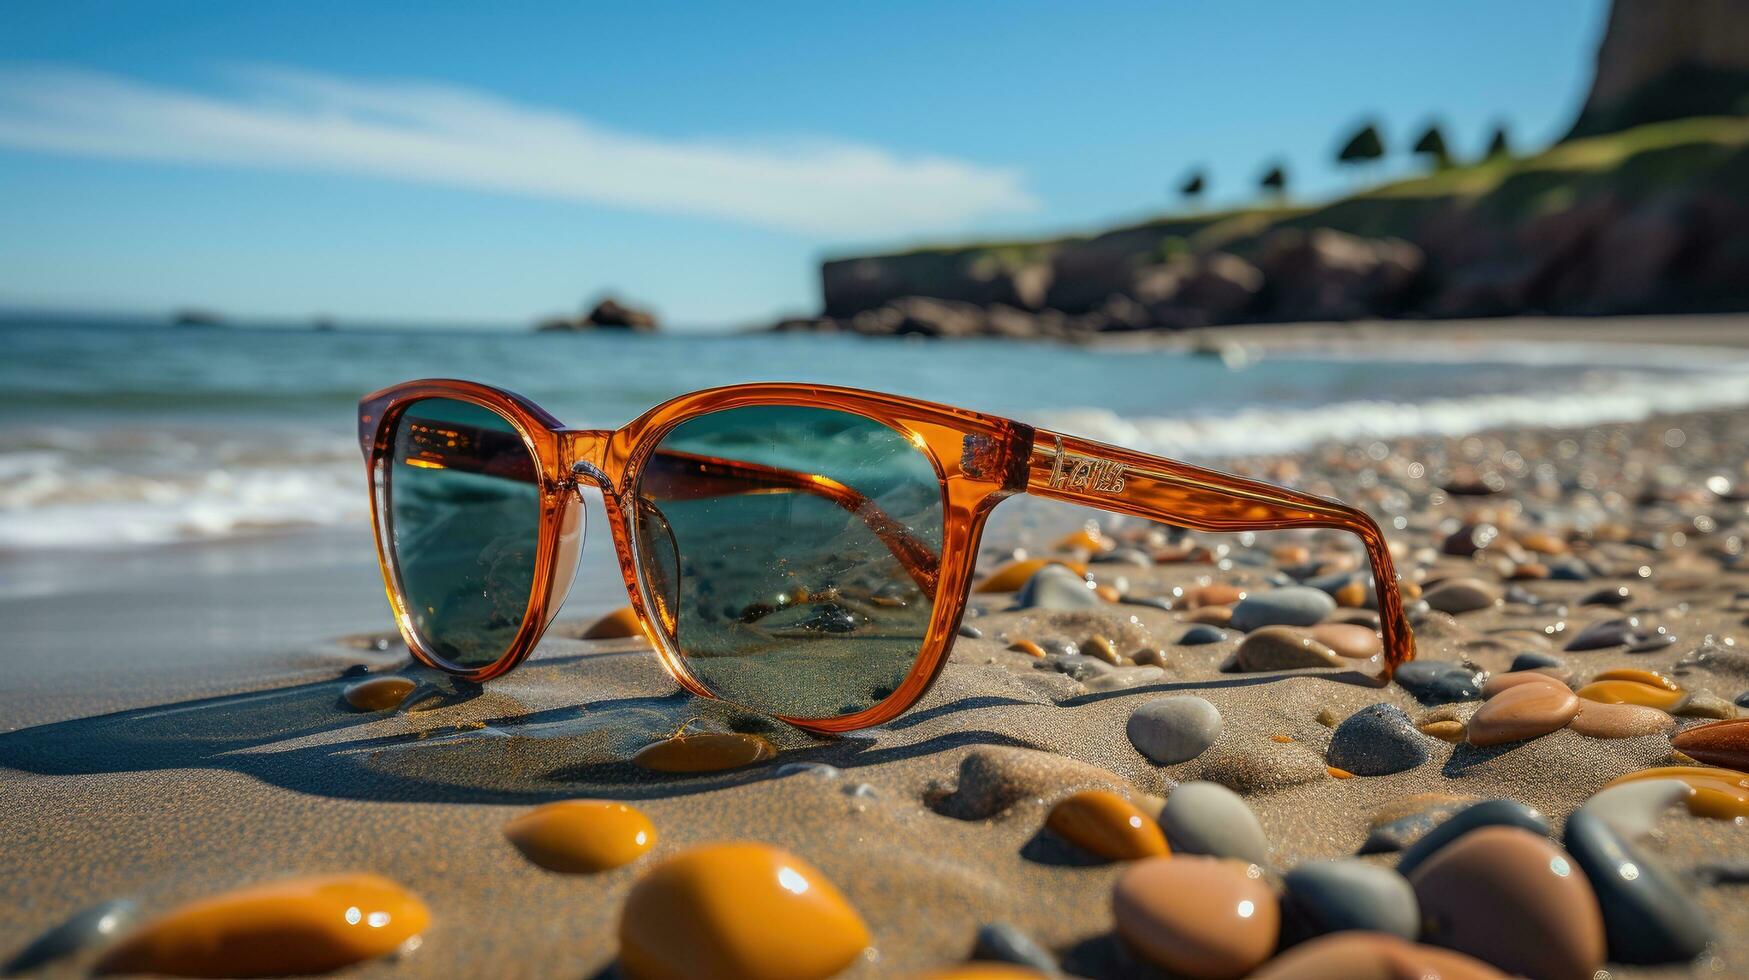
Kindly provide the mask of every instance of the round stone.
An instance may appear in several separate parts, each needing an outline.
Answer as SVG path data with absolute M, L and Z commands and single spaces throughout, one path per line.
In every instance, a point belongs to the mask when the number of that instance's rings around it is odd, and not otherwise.
M 1516 686 L 1531 684 L 1549 684 L 1568 691 L 1572 690 L 1558 678 L 1540 669 L 1527 671 L 1517 671 L 1493 675 L 1487 679 L 1482 688 L 1482 696 L 1490 699 L 1503 691 Z
M 1468 722 L 1467 739 L 1472 746 L 1485 747 L 1538 737 L 1565 727 L 1579 711 L 1579 700 L 1572 691 L 1556 683 L 1523 683 L 1495 694 L 1478 709 Z
M 1289 929 L 1299 935 L 1308 936 L 1351 930 L 1388 933 L 1407 939 L 1417 938 L 1421 925 L 1416 897 L 1408 881 L 1395 871 L 1355 859 L 1306 862 L 1284 876 L 1283 915 Z
M 1606 955 L 1604 927 L 1598 903 L 1577 864 L 1543 837 L 1517 827 L 1494 826 L 1478 829 L 1439 851 L 1408 876 L 1420 901 L 1428 940 L 1490 962 L 1510 973 L 1550 980 L 1590 980 L 1602 966 Z
M 1675 720 L 1667 713 L 1659 709 L 1637 705 L 1606 703 L 1582 699 L 1579 710 L 1568 726 L 1576 733 L 1590 737 L 1607 739 L 1626 738 L 1665 733 L 1674 727 Z
M 1703 912 L 1695 905 L 1675 877 L 1611 828 L 1598 814 L 1583 807 L 1568 817 L 1563 837 L 1565 847 L 1592 884 L 1603 918 L 1611 962 L 1657 964 L 1687 961 L 1699 955 L 1712 939 L 1712 931 Z
M 1551 654 L 1533 651 L 1517 654 L 1508 669 L 1512 672 L 1528 671 L 1543 668 L 1560 668 L 1564 666 L 1562 661 Z
M 1231 623 L 1234 628 L 1248 632 L 1266 626 L 1308 626 L 1316 623 L 1332 613 L 1336 607 L 1335 601 L 1326 593 L 1318 589 L 1304 586 L 1286 586 L 1248 595 L 1234 606 Z
M 1485 963 L 1457 952 L 1409 942 L 1394 936 L 1360 932 L 1344 932 L 1321 937 L 1295 947 L 1271 960 L 1251 976 L 1251 980 L 1405 980 L 1409 978 L 1438 978 L 1442 980 L 1503 980 L 1506 976 Z
M 1236 862 L 1194 857 L 1151 858 L 1131 865 L 1119 878 L 1113 889 L 1113 914 L 1116 932 L 1147 961 L 1183 976 L 1197 978 L 1231 978 L 1246 975 L 1273 953 L 1279 933 L 1279 910 L 1277 900 L 1257 867 Z
M 1377 630 L 1354 624 L 1330 622 L 1317 624 L 1308 629 L 1312 638 L 1328 647 L 1339 656 L 1351 659 L 1365 660 L 1381 653 L 1383 649 L 1382 639 Z
M 1695 793 L 1694 788 L 1678 779 L 1652 779 L 1611 785 L 1593 795 L 1580 809 L 1590 812 L 1610 827 L 1616 834 L 1629 841 L 1634 841 L 1649 835 L 1662 814 L 1676 804 L 1684 802 Z
M 1445 581 L 1424 593 L 1423 599 L 1432 609 L 1454 615 L 1492 607 L 1499 604 L 1502 598 L 1501 591 L 1495 586 L 1474 578 L 1459 578 Z
M 1010 963 L 1030 968 L 1048 976 L 1056 972 L 1057 965 L 1054 957 L 1023 931 L 1007 923 L 997 922 L 981 926 L 977 932 L 973 952 L 973 959 Z
M 1238 795 L 1226 787 L 1206 780 L 1183 783 L 1172 792 L 1161 812 L 1159 821 L 1173 853 L 1233 858 L 1266 867 L 1270 858 L 1268 839 L 1255 815 Z
M 1618 607 L 1626 604 L 1632 600 L 1633 596 L 1632 592 L 1626 585 L 1601 588 L 1587 595 L 1581 599 L 1579 604 L 1583 606 L 1599 606 Z
M 1348 717 L 1335 729 L 1325 755 L 1326 761 L 1331 765 L 1359 776 L 1378 776 L 1405 771 L 1421 765 L 1430 759 L 1432 750 L 1439 743 L 1417 730 L 1409 717 L 1397 706 L 1378 702 L 1361 709 Z
M 1117 794 L 1102 790 L 1087 790 L 1072 795 L 1058 802 L 1047 817 L 1046 826 L 1060 837 L 1097 856 L 1109 860 L 1131 860 L 1168 853 L 1165 839 L 1158 825 L 1132 803 Z
M 1482 828 L 1500 826 L 1516 828 L 1545 837 L 1550 833 L 1547 821 L 1538 811 L 1518 801 L 1506 799 L 1494 799 L 1477 802 L 1456 812 L 1403 851 L 1397 866 L 1397 873 L 1411 877 L 1415 869 L 1443 848 L 1467 834 Z
M 1216 626 L 1208 624 L 1195 624 L 1185 631 L 1183 635 L 1176 641 L 1181 645 L 1203 645 L 1225 641 L 1228 637 L 1227 633 Z
M 130 899 L 113 899 L 87 908 L 42 934 L 4 963 L 4 974 L 10 976 L 24 973 L 83 949 L 111 942 L 125 929 L 134 923 L 139 913 L 137 903 Z
M 1392 678 L 1424 705 L 1436 705 L 1477 699 L 1481 698 L 1479 676 L 1477 672 L 1457 662 L 1416 659 L 1403 664 L 1396 668 Z
M 531 862 L 550 870 L 568 873 L 595 873 L 631 863 L 654 847 L 658 836 L 654 826 L 644 813 L 624 803 L 595 800 L 566 800 L 545 804 L 511 819 L 504 827 L 505 836 Z
M 1447 797 L 1441 794 L 1423 794 L 1401 801 L 1376 817 L 1358 853 L 1365 854 L 1399 851 L 1410 845 L 1463 809 L 1476 802 L 1466 798 Z
M 1015 608 L 1065 611 L 1098 608 L 1103 604 L 1082 576 L 1073 570 L 1060 564 L 1049 564 L 1040 568 L 1028 578 L 1016 597 Z
M 1580 631 L 1569 640 L 1565 647 L 1566 651 L 1577 652 L 1611 648 L 1628 644 L 1638 638 L 1639 620 L 1635 617 L 1622 617 L 1593 624 Z
M 866 926 L 832 883 L 805 861 L 780 849 L 752 842 L 701 846 L 662 861 L 633 886 L 622 907 L 618 930 L 620 968 L 634 978 L 734 978 L 752 976 L 823 978 L 835 975 L 860 957 L 871 939 Z
M 1248 634 L 1236 650 L 1236 662 L 1241 670 L 1254 672 L 1292 669 L 1341 667 L 1345 665 L 1343 660 L 1327 646 L 1314 639 L 1305 631 L 1286 626 L 1263 626 Z
M 1195 758 L 1212 745 L 1221 733 L 1222 716 L 1212 703 L 1193 694 L 1152 699 L 1138 707 L 1131 715 L 1126 725 L 1127 736 L 1138 751 L 1155 764 L 1169 765 Z
M 1707 764 L 1740 771 L 1749 771 L 1749 718 L 1717 721 L 1688 728 L 1672 737 L 1672 746 L 1690 757 Z

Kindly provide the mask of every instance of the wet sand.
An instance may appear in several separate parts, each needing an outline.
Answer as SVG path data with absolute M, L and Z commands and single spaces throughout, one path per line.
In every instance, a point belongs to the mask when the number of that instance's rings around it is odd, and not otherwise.
M 1085 611 L 1009 610 L 1013 595 L 984 594 L 939 683 L 913 711 L 882 728 L 828 741 L 676 690 L 642 639 L 581 640 L 579 620 L 557 623 L 530 663 L 483 688 L 456 685 L 406 663 L 399 641 L 365 634 L 316 645 L 289 659 L 273 684 L 237 677 L 233 692 L 197 698 L 157 688 L 154 706 L 105 714 L 108 678 L 92 674 L 88 700 L 56 707 L 57 722 L 23 724 L 0 736 L 0 957 L 88 905 L 125 896 L 151 912 L 229 889 L 301 873 L 376 872 L 427 902 L 433 919 L 418 950 L 351 968 L 359 976 L 611 976 L 619 911 L 633 885 L 653 864 L 703 842 L 750 840 L 783 846 L 821 869 L 869 924 L 872 948 L 846 975 L 901 974 L 965 961 L 981 924 L 1007 922 L 1049 949 L 1067 973 L 1089 976 L 1152 975 L 1112 932 L 1112 887 L 1124 864 L 1101 862 L 1042 828 L 1051 803 L 1080 788 L 1113 788 L 1151 810 L 1181 782 L 1206 778 L 1234 787 L 1263 823 L 1275 869 L 1358 852 L 1374 815 L 1422 792 L 1518 800 L 1540 810 L 1555 827 L 1610 779 L 1673 759 L 1667 734 L 1604 740 L 1567 730 L 1487 749 L 1438 742 L 1430 762 L 1394 775 L 1335 778 L 1324 769 L 1331 721 L 1383 701 L 1417 719 L 1467 716 L 1477 702 L 1427 708 L 1400 686 L 1355 684 L 1355 671 L 1223 673 L 1240 637 L 1187 647 L 1188 590 L 1213 580 L 1256 590 L 1327 543 L 1313 535 L 1160 537 L 1158 528 L 1103 518 L 1104 533 L 1154 554 L 1147 568 L 1095 562 L 1095 580 L 1175 608 L 1112 602 Z M 1713 710 L 1749 690 L 1749 655 L 1743 651 L 1749 569 L 1742 557 L 1749 411 L 1669 418 L 1571 433 L 1530 431 L 1321 449 L 1288 459 L 1235 460 L 1232 466 L 1365 504 L 1383 519 L 1406 580 L 1475 577 L 1513 600 L 1469 613 L 1418 612 L 1419 656 L 1502 673 L 1520 652 L 1557 656 L 1576 686 L 1609 667 L 1660 670 Z M 1720 940 L 1699 967 L 1609 967 L 1618 977 L 1749 974 L 1749 893 L 1742 884 L 1697 884 L 1689 872 L 1749 855 L 1749 826 L 1676 810 L 1665 814 L 1642 849 L 1681 876 Z M 554 873 L 530 863 L 504 835 L 503 824 L 539 803 L 577 797 L 633 802 L 660 834 L 653 852 L 622 868 L 586 875 Z M 1138 705 L 1177 692 L 1205 697 L 1224 717 L 1220 739 L 1197 759 L 1157 767 L 1131 746 L 1125 723 Z M 776 758 L 732 771 L 686 775 L 650 772 L 627 761 L 638 748 L 682 730 L 757 733 L 778 748 Z M 979 566 L 988 572 L 1021 548 L 1038 555 L 1090 513 L 1024 505 L 986 542 Z M 1126 666 L 1073 678 L 1062 667 L 1007 648 L 1014 639 L 1086 647 L 1096 633 L 1122 653 L 1157 648 L 1161 675 Z M 1654 653 L 1562 649 L 1585 626 L 1629 613 L 1678 637 Z M 347 669 L 404 675 L 423 686 L 412 709 L 361 713 L 342 699 Z M 1452 555 L 1444 544 L 1461 520 L 1489 523 L 1501 532 L 1474 556 Z M 1594 569 L 1586 582 L 1502 576 L 1576 555 Z M 1536 531 L 1557 537 L 1566 556 L 1541 556 L 1520 546 Z M 1620 607 L 1580 605 L 1582 597 L 1620 585 L 1631 593 Z M 84 950 L 48 971 L 84 972 L 98 953 Z M 1365 858 L 1391 868 L 1392 853 Z

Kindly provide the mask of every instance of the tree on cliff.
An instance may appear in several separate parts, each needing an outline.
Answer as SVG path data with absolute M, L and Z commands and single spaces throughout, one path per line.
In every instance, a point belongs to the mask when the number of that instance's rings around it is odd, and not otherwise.
M 1337 155 L 1338 164 L 1350 166 L 1374 162 L 1383 157 L 1385 151 L 1382 139 L 1375 124 L 1368 122 L 1345 143 Z
M 1415 154 L 1429 158 L 1436 169 L 1445 169 L 1451 166 L 1452 162 L 1442 130 L 1437 123 L 1431 123 L 1411 148 Z
M 1259 185 L 1267 195 L 1279 199 L 1285 197 L 1288 180 L 1284 164 L 1276 163 L 1259 179 Z
M 1496 126 L 1490 139 L 1486 153 L 1486 158 L 1491 159 L 1502 156 L 1511 156 L 1511 151 L 1506 124 L 1502 123 Z
M 1200 167 L 1191 171 L 1180 184 L 1178 189 L 1183 198 L 1188 202 L 1194 203 L 1200 200 L 1206 186 L 1205 174 Z

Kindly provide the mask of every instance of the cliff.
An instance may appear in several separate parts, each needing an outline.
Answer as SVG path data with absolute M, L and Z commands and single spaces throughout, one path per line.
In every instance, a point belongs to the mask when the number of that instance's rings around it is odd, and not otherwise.
M 1593 85 L 1572 136 L 1594 135 L 1646 123 L 1705 115 L 1743 114 L 1749 111 L 1749 3 L 1744 0 L 1615 0 L 1597 57 Z

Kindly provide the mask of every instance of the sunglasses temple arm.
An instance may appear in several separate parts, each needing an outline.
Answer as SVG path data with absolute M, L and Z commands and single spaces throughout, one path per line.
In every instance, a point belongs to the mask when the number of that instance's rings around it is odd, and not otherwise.
M 1372 568 L 1385 655 L 1389 671 L 1415 657 L 1414 640 L 1404 614 L 1395 571 L 1385 538 L 1376 523 L 1362 511 L 1324 498 L 1193 465 L 1039 429 L 1035 433 L 1028 464 L 1026 493 L 1199 531 L 1228 532 L 1299 528 L 1327 528 L 1352 532 L 1364 543 Z

